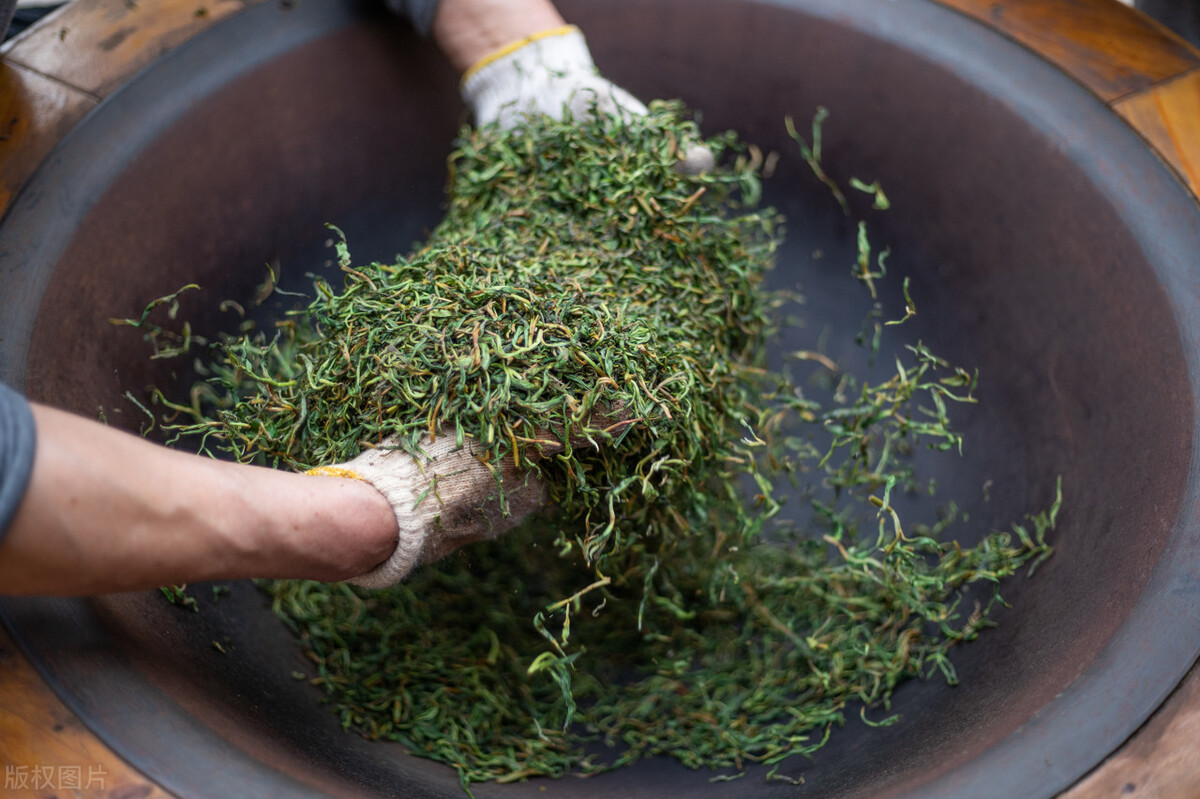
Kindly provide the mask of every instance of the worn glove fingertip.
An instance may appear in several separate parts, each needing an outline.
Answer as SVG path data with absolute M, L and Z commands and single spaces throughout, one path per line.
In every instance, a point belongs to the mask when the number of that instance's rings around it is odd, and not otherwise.
M 687 176 L 695 176 L 712 171 L 715 166 L 715 159 L 710 149 L 701 144 L 692 143 L 686 146 L 682 157 L 676 165 L 676 170 L 681 174 Z

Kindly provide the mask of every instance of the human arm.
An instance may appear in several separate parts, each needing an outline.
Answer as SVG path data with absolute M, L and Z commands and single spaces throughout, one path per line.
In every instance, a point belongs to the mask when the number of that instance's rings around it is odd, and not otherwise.
M 409 14 L 422 32 L 430 34 L 451 63 L 463 76 L 461 92 L 479 125 L 496 122 L 502 127 L 514 127 L 527 115 L 544 114 L 561 119 L 566 112 L 578 117 L 593 111 L 623 117 L 648 113 L 645 105 L 627 91 L 604 78 L 596 68 L 582 32 L 567 24 L 550 0 L 388 0 L 392 5 Z M 686 174 L 697 174 L 714 168 L 713 154 L 699 142 L 683 142 L 679 150 L 678 170 Z
M 137 437 L 49 407 L 33 405 L 37 444 L 32 475 L 23 499 L 0 545 L 0 593 L 74 595 L 128 590 L 201 580 L 255 577 L 285 577 L 337 580 L 363 574 L 389 557 L 397 542 L 397 521 L 387 500 L 372 486 L 355 480 L 311 477 L 264 468 L 222 462 L 170 450 Z
M 484 58 L 515 42 L 520 41 L 540 32 L 563 27 L 567 24 L 550 0 L 440 0 L 432 22 L 432 35 L 439 48 L 459 73 L 465 73 Z

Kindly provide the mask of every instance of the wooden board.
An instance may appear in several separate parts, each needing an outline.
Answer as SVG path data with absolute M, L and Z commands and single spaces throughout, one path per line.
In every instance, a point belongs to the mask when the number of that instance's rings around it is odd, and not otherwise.
M 983 23 L 1034 51 L 1086 86 L 1135 128 L 1190 189 L 1194 196 L 1200 197 L 1200 52 L 1155 21 L 1115 0 L 935 0 Z
M 1146 89 L 1200 65 L 1200 53 L 1156 22 L 1115 0 L 936 0 L 943 5 L 957 9 L 1025 45 L 1081 82 L 1105 101 L 1113 101 Z
M 0 48 L 0 216 L 7 210 L 13 198 L 40 163 L 69 130 L 103 98 L 160 55 L 230 15 L 262 0 L 73 0 Z
M 0 763 L 4 770 L 1 796 L 13 799 L 45 799 L 49 797 L 92 797 L 110 799 L 167 799 L 170 795 L 152 783 L 118 757 L 86 728 L 53 693 L 26 659 L 20 655 L 8 633 L 0 626 L 0 745 Z
M 128 77 L 169 50 L 220 20 L 247 7 L 245 0 L 144 0 L 138 2 L 102 0 L 74 0 L 7 45 L 4 52 L 5 61 L 25 66 L 75 88 L 102 98 L 126 81 Z
M 21 66 L 4 61 L 0 65 L 0 214 L 7 208 L 15 195 L 61 138 L 97 104 L 96 99 L 88 94 Z
M 1146 138 L 1160 155 L 1190 187 L 1195 196 L 1200 197 L 1200 68 L 1114 103 L 1112 107 Z

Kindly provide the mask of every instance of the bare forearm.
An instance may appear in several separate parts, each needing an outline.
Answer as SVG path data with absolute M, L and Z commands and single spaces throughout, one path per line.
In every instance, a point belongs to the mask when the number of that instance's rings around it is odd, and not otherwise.
M 564 20 L 549 0 L 441 0 L 433 25 L 433 36 L 439 47 L 459 72 L 463 72 L 480 60 L 500 48 L 538 32 L 563 25 Z
M 328 580 L 348 578 L 366 571 L 389 555 L 396 541 L 396 521 L 386 500 L 370 486 L 350 480 L 312 478 L 261 468 L 224 463 L 176 452 L 57 410 L 34 406 L 39 442 L 32 479 L 24 500 L 0 548 L 0 593 L 78 594 L 125 590 L 198 580 L 255 577 L 303 577 Z

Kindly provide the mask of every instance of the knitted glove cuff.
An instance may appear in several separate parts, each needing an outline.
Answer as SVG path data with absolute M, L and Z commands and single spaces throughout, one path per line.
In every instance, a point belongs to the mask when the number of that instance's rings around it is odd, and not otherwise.
M 479 460 L 474 442 L 468 439 L 460 448 L 452 437 L 444 436 L 432 441 L 424 440 L 421 447 L 425 457 L 418 457 L 394 447 L 394 442 L 386 441 L 379 447 L 366 451 L 344 465 L 374 487 L 390 502 L 398 524 L 399 534 L 396 549 L 388 559 L 371 571 L 349 581 L 363 587 L 378 588 L 393 584 L 404 578 L 417 565 L 430 538 L 440 526 L 440 519 L 449 502 L 458 507 L 478 507 L 500 492 L 498 485 L 489 468 Z
M 346 463 L 312 469 L 308 474 L 358 479 L 370 484 L 388 500 L 398 524 L 398 540 L 392 555 L 374 569 L 348 581 L 367 588 L 383 588 L 401 581 L 420 563 L 434 561 L 467 544 L 491 539 L 514 527 L 545 504 L 545 486 L 531 473 L 519 472 L 510 460 L 493 469 L 480 458 L 482 450 L 472 438 L 459 447 L 452 435 L 420 441 L 420 457 L 399 449 L 392 439 Z
M 646 107 L 632 95 L 599 76 L 582 33 L 575 26 L 564 26 L 539 33 L 509 45 L 484 58 L 465 73 L 461 89 L 464 100 L 474 111 L 476 123 L 480 125 L 497 122 L 503 127 L 514 127 L 524 116 L 542 114 L 561 119 L 566 111 L 577 116 L 587 113 L 593 108 L 603 113 L 622 115 L 647 113 Z

